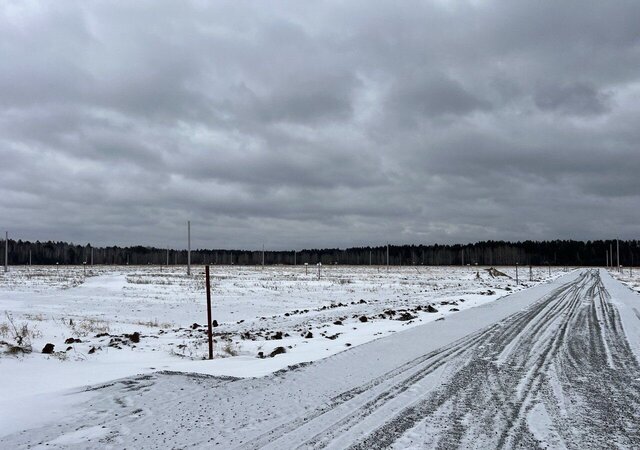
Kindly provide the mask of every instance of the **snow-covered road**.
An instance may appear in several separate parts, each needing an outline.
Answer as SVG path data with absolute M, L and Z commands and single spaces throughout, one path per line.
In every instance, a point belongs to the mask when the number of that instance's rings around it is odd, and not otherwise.
M 640 364 L 640 297 L 601 270 L 585 269 L 493 302 L 347 350 L 320 361 L 290 368 L 265 377 L 241 379 L 162 373 L 127 378 L 68 395 L 84 398 L 53 423 L 0 438 L 0 448 L 187 448 L 316 448 L 320 447 L 339 448 L 640 448 Z

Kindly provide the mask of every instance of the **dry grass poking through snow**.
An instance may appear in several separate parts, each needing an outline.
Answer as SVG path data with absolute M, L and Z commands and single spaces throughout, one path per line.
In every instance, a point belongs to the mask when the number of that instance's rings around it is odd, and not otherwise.
M 110 327 L 108 322 L 100 319 L 91 318 L 75 319 L 71 319 L 66 323 L 73 334 L 75 336 L 85 337 L 91 334 L 109 333 Z
M 36 327 L 28 322 L 17 323 L 12 316 L 12 315 L 5 311 L 6 322 L 0 323 L 0 335 L 3 339 L 0 343 L 5 349 L 6 353 L 14 355 L 25 353 L 31 353 L 32 349 L 32 340 L 41 337 L 41 334 Z M 8 341 L 3 340 L 8 338 Z

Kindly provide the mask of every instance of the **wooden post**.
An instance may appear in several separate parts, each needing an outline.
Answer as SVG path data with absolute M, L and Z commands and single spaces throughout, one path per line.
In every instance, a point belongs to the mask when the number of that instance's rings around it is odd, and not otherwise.
M 211 305 L 210 282 L 210 269 L 208 264 L 205 268 L 206 297 L 207 301 L 207 318 L 208 340 L 208 344 L 209 360 L 213 359 L 213 351 L 212 328 L 212 318 Z

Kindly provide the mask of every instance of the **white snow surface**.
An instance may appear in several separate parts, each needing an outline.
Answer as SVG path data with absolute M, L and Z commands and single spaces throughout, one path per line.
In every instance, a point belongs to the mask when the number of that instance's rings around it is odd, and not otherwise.
M 520 285 L 515 285 L 515 268 L 498 268 L 508 276 L 493 276 L 483 267 L 392 267 L 388 273 L 384 267 L 323 267 L 320 280 L 315 268 L 291 267 L 268 267 L 212 266 L 212 288 L 213 317 L 220 325 L 214 329 L 215 360 L 206 360 L 206 328 L 190 326 L 206 323 L 204 280 L 201 266 L 188 278 L 183 267 L 90 267 L 86 273 L 78 267 L 13 267 L 8 274 L 0 274 L 0 341 L 12 344 L 12 327 L 27 326 L 33 353 L 15 356 L 4 351 L 0 356 L 0 436 L 46 424 L 93 395 L 80 388 L 138 374 L 169 371 L 240 377 L 259 377 L 302 362 L 315 361 L 347 350 L 345 358 L 358 357 L 355 347 L 399 332 L 416 334 L 415 354 L 445 345 L 527 306 L 549 290 L 549 281 L 566 274 L 565 269 L 533 268 L 530 282 L 528 268 L 519 268 Z M 380 356 L 362 370 L 387 371 L 411 356 L 412 348 L 397 352 L 395 338 L 379 341 Z M 86 430 L 50 443 L 63 445 L 104 434 L 102 430 Z M 47 342 L 55 345 L 55 354 L 46 355 L 39 352 Z M 268 357 L 276 347 L 284 347 L 287 353 Z M 124 336 L 140 332 L 139 343 Z M 63 343 L 71 337 L 82 342 Z M 425 312 L 429 304 L 438 312 Z M 405 313 L 408 320 L 397 320 Z M 429 327 L 414 327 L 433 322 Z M 267 357 L 258 358 L 258 351 Z

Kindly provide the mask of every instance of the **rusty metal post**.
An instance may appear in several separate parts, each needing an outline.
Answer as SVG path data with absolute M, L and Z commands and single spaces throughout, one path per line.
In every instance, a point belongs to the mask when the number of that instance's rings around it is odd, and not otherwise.
M 210 268 L 208 264 L 205 268 L 206 297 L 207 299 L 207 321 L 208 337 L 208 341 L 209 359 L 213 359 L 213 352 L 212 329 L 212 318 L 211 305 L 210 282 Z

